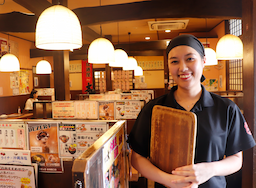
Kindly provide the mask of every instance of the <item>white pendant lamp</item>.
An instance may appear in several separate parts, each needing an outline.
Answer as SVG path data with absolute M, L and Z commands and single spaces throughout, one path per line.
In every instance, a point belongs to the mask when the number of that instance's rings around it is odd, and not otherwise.
M 44 10 L 38 19 L 36 26 L 36 35 L 35 44 L 37 48 L 48 50 L 71 50 L 79 48 L 82 46 L 82 35 L 81 26 L 78 18 L 73 11 L 61 5 L 54 5 Z
M 135 70 L 135 69 L 137 66 L 137 60 L 136 59 L 132 57 L 128 57 L 128 59 L 127 63 L 123 66 L 123 70 Z
M 137 66 L 134 71 L 134 76 L 143 76 L 143 69 L 139 66 Z
M 242 59 L 243 57 L 243 44 L 240 38 L 236 36 L 231 34 L 226 34 L 228 35 L 225 35 L 218 41 L 216 49 L 216 55 L 218 60 L 225 60 Z
M 88 61 L 89 63 L 100 64 L 104 64 L 113 63 L 114 61 L 114 47 L 113 45 L 108 39 L 104 38 L 97 38 L 99 39 L 95 39 L 90 45 L 88 51 Z
M 45 60 L 42 60 L 38 62 L 36 66 L 36 74 L 51 74 L 52 72 L 51 66 L 49 62 Z
M 205 50 L 206 61 L 205 66 L 217 65 L 218 63 L 217 59 L 216 58 L 216 54 L 214 50 L 210 48 L 206 47 Z
M 14 55 L 9 53 L 4 55 L 3 55 L 0 60 L 0 72 L 9 72 L 20 71 L 20 66 L 18 58 Z
M 125 64 L 126 64 L 128 60 L 128 56 L 127 54 L 124 50 L 120 49 L 116 49 L 114 52 L 114 62 L 110 62 L 109 65 L 111 67 L 123 67 L 124 65 Z

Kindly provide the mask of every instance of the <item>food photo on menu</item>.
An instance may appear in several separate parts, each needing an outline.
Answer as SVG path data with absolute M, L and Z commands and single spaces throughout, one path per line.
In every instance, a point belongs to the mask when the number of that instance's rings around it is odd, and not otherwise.
M 99 119 L 102 120 L 114 120 L 114 102 L 99 102 Z
M 39 165 L 39 171 L 44 172 L 61 172 L 63 171 L 61 159 L 59 158 L 58 149 L 57 123 L 35 123 L 29 122 L 28 125 L 29 143 L 29 147 L 31 151 L 31 157 L 32 163 L 38 163 Z
M 77 157 L 84 152 L 84 150 L 88 148 L 101 136 L 107 131 L 107 123 L 105 122 L 78 122 L 74 123 L 70 122 L 64 122 L 66 123 L 61 123 L 59 126 L 59 139 L 60 157 Z

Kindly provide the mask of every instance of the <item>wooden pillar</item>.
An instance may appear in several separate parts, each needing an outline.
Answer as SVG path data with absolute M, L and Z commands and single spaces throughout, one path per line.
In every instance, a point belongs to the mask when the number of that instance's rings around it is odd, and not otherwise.
M 67 51 L 54 51 L 53 59 L 54 61 L 54 66 L 53 64 L 54 70 L 54 80 L 55 96 L 55 100 L 70 100 L 70 95 L 69 76 L 69 51 L 65 50 Z M 52 4 L 55 5 L 59 4 L 67 7 L 67 0 L 52 0 Z
M 111 91 L 112 90 L 112 86 L 111 73 L 111 68 L 108 63 L 107 65 L 106 63 L 105 68 L 106 76 L 105 74 L 106 78 L 106 91 Z
M 243 32 L 244 55 L 243 62 L 243 91 L 244 95 L 243 99 L 244 103 L 244 115 L 247 122 L 255 139 L 256 133 L 256 127 L 255 129 L 256 121 L 256 78 L 256 74 L 255 65 L 256 61 L 255 58 L 256 50 L 255 46 L 256 42 L 256 0 L 242 0 L 242 10 Z M 243 172 L 242 185 L 243 188 L 256 188 L 256 149 L 255 147 L 251 149 L 244 152 L 244 162 L 242 172 Z
M 55 96 L 55 100 L 70 100 L 70 95 L 69 76 L 69 51 L 55 51 L 54 54 L 53 58 L 54 62 L 54 80 Z

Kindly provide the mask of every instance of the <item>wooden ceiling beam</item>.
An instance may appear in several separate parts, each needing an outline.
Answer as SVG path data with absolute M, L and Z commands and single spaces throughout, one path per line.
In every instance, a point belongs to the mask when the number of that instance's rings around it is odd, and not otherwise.
M 46 0 L 13 0 L 13 1 L 27 9 L 32 12 L 37 16 L 35 17 L 39 17 L 42 12 L 47 8 L 51 6 L 52 6 L 52 4 Z
M 38 18 L 33 15 L 29 15 L 18 12 L 11 12 L 13 13 L 0 14 L 0 32 L 34 32 L 37 19 Z
M 126 51 L 129 55 L 132 55 L 140 53 L 143 51 L 148 51 L 144 53 L 147 54 L 145 53 L 149 54 L 151 50 L 151 52 L 155 51 L 155 54 L 166 49 L 166 40 L 161 40 L 157 41 L 151 41 L 139 42 L 128 44 L 120 44 L 114 45 L 114 48 L 117 49 L 122 49 Z M 49 51 L 37 49 L 31 49 L 30 52 L 30 58 L 42 57 L 47 56 L 51 56 L 53 55 L 53 51 L 47 50 Z M 82 57 L 80 56 L 87 57 L 87 56 L 89 45 L 90 44 L 84 44 L 81 49 L 76 49 L 72 52 L 68 53 L 70 54 L 70 57 Z
M 89 7 L 79 8 L 72 10 L 75 12 L 83 26 L 102 23 L 122 21 L 162 18 L 221 18 L 226 19 L 237 18 L 241 18 L 242 16 L 241 0 L 232 1 L 234 0 L 201 0 L 195 1 L 181 0 L 177 1 L 163 0 L 159 0 L 155 1 L 146 1 L 123 4 L 103 6 L 99 7 Z M 30 15 L 20 15 L 23 13 L 12 13 L 8 14 L 0 14 L 0 31 L 5 32 L 34 32 L 35 30 L 36 16 Z M 14 0 L 19 4 L 38 15 L 43 9 L 47 8 L 50 4 L 47 0 Z M 93 35 L 89 37 L 95 38 Z M 24 24 L 24 26 L 20 25 Z
M 186 0 L 173 1 L 167 0 L 158 0 L 156 1 L 146 1 L 123 4 L 111 5 L 96 7 L 88 7 L 78 8 L 73 10 L 77 15 L 80 19 L 82 25 L 98 24 L 102 23 L 122 21 L 135 20 L 149 19 L 162 18 L 223 18 L 227 19 L 234 18 L 241 18 L 242 16 L 241 0 L 235 0 L 237 1 L 229 0 L 213 0 L 215 1 L 207 0 L 190 1 Z
M 25 27 L 24 25 L 23 30 L 26 30 L 26 32 L 35 32 L 36 24 L 37 19 L 44 10 L 54 4 L 58 4 L 59 0 L 53 0 L 53 4 L 52 4 L 46 0 L 13 0 L 17 3 L 35 14 L 33 22 L 28 22 L 26 23 L 31 23 L 30 29 L 29 31 L 25 29 L 27 26 Z M 100 37 L 100 35 L 88 27 L 87 26 L 83 26 L 82 28 L 83 36 L 83 40 L 89 41 L 90 42 L 99 37 Z M 17 31 L 19 27 L 15 24 L 19 24 L 17 23 L 13 24 L 13 22 L 11 22 L 9 21 L 4 23 L 10 23 L 7 25 L 11 25 L 8 27 L 15 26 L 16 26 L 16 30 L 15 31 L 15 27 L 8 31 L 9 27 L 8 29 L 5 29 L 5 32 L 19 32 L 21 31 Z M 60 1 L 61 5 L 66 6 L 67 4 L 67 0 L 62 0 Z M 27 19 L 29 18 L 23 15 L 23 19 L 29 20 Z M 4 30 L 2 28 L 1 30 L 1 24 L 0 26 L 0 31 Z M 24 21 L 20 22 L 18 23 L 24 23 Z M 1 20 L 1 16 L 0 14 L 0 18 Z

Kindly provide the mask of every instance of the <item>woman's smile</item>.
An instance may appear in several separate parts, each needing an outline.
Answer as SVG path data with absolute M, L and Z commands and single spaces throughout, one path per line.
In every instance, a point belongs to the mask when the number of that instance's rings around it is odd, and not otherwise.
M 189 79 L 192 75 L 190 73 L 188 74 L 181 74 L 180 73 L 179 78 L 185 80 Z

